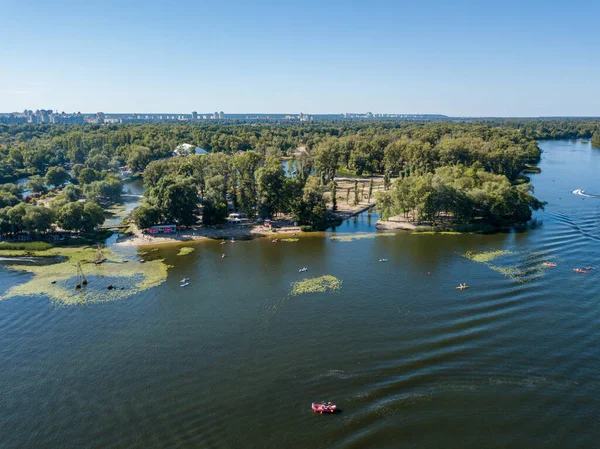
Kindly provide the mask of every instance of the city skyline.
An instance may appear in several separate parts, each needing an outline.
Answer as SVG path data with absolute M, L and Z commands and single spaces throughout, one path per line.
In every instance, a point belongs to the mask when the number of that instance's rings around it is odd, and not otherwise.
M 416 114 L 437 113 L 457 117 L 595 116 L 600 112 L 600 91 L 596 77 L 600 64 L 593 57 L 600 34 L 595 22 L 600 12 L 600 4 L 582 0 L 561 4 L 537 1 L 524 2 L 431 2 L 427 3 L 378 1 L 355 5 L 337 1 L 324 3 L 308 0 L 299 3 L 230 1 L 226 4 L 181 1 L 166 8 L 162 2 L 150 1 L 107 2 L 106 14 L 98 15 L 94 4 L 63 0 L 51 3 L 36 1 L 5 4 L 0 19 L 0 39 L 3 43 L 2 69 L 0 73 L 0 109 L 9 113 L 51 104 L 70 111 L 141 111 L 148 113 L 196 110 L 199 104 L 211 110 L 277 114 L 300 110 L 315 115 L 369 110 L 387 113 L 406 111 Z

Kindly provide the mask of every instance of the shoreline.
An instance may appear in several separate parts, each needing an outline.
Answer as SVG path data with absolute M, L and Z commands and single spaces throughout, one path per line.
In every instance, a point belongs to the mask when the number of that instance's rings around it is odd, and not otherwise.
M 210 227 L 197 226 L 181 231 L 174 235 L 166 235 L 154 236 L 143 234 L 136 228 L 135 234 L 130 236 L 118 237 L 114 245 L 118 247 L 132 247 L 150 245 L 159 245 L 174 244 L 207 240 L 229 240 L 234 239 L 247 240 L 256 238 L 269 237 L 279 238 L 281 236 L 298 235 L 301 231 L 299 226 L 289 225 L 289 221 L 272 221 L 272 224 L 278 227 L 274 230 L 257 223 L 253 223 L 238 225 L 225 225 Z

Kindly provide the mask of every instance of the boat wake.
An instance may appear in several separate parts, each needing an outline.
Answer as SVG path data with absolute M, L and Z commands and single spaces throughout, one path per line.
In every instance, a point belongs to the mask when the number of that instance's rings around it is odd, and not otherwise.
M 582 189 L 577 189 L 572 192 L 572 194 L 573 194 L 590 198 L 600 198 L 600 195 L 591 194 L 585 193 L 586 192 Z

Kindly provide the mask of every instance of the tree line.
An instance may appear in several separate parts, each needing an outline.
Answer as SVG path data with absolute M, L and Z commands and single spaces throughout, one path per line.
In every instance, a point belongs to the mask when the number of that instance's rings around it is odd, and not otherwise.
M 311 150 L 329 139 L 342 139 L 344 147 L 340 147 L 340 156 L 347 169 L 355 172 L 378 172 L 383 156 L 382 151 L 389 143 L 402 140 L 435 146 L 442 136 L 479 138 L 488 143 L 504 138 L 513 143 L 543 139 L 576 138 L 590 138 L 600 131 L 600 119 L 506 119 L 502 120 L 478 120 L 461 122 L 443 121 L 430 122 L 374 121 L 319 121 L 299 124 L 293 123 L 256 124 L 238 123 L 190 123 L 176 124 L 168 123 L 109 125 L 38 125 L 34 124 L 10 125 L 0 124 L 0 182 L 10 182 L 21 176 L 42 174 L 51 166 L 88 163 L 113 169 L 126 165 L 134 171 L 142 171 L 149 162 L 170 156 L 177 145 L 186 142 L 213 152 L 233 153 L 251 150 L 263 155 L 292 155 L 296 148 L 301 147 Z

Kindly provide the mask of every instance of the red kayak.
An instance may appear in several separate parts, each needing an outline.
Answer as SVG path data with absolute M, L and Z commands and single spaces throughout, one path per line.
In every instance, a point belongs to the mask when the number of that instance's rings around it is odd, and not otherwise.
M 581 269 L 578 268 L 574 268 L 573 270 L 578 273 L 583 274 L 588 274 L 588 271 Z
M 312 410 L 316 413 L 335 413 L 337 409 L 337 406 L 331 403 L 312 403 Z

